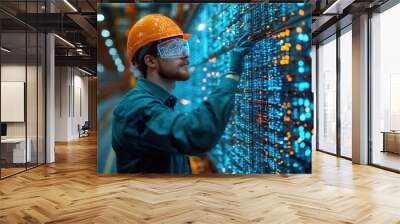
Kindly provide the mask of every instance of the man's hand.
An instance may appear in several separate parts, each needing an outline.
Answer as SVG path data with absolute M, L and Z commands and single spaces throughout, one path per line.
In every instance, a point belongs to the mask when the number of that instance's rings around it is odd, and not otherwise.
M 240 75 L 242 71 L 242 58 L 247 54 L 248 54 L 251 49 L 254 45 L 254 42 L 249 39 L 249 34 L 244 34 L 246 35 L 241 36 L 232 50 L 231 55 L 231 60 L 229 68 L 227 74 L 235 74 Z

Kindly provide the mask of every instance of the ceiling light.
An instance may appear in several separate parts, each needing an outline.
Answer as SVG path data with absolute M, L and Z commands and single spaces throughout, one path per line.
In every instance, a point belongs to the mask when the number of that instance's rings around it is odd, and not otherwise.
M 342 14 L 344 9 L 346 8 L 354 2 L 356 0 L 336 0 L 336 1 L 325 10 L 324 10 L 322 14 L 324 15 L 331 14 Z
M 73 48 L 75 48 L 75 45 L 74 45 L 65 39 L 60 36 L 56 34 L 53 35 L 62 41 L 66 44 Z
M 3 51 L 7 53 L 10 53 L 12 51 L 6 48 L 2 47 L 0 48 L 2 52 Z
M 79 70 L 84 73 L 91 76 L 92 74 L 87 71 L 82 69 L 78 67 L 78 71 Z
M 73 11 L 78 12 L 78 10 L 69 2 L 67 1 L 69 0 L 63 0 Z

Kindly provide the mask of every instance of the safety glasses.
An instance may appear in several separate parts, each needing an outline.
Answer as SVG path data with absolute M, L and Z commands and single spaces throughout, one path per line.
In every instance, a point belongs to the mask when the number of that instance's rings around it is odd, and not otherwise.
M 160 58 L 167 59 L 173 59 L 185 57 L 189 56 L 189 45 L 188 41 L 181 38 L 172 38 L 174 39 L 169 39 L 161 42 L 157 44 L 157 49 L 158 55 Z

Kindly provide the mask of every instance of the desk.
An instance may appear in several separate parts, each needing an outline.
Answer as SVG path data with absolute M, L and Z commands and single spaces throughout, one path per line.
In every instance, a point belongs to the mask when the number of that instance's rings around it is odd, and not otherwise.
M 31 162 L 31 146 L 32 142 L 30 138 L 27 139 L 27 143 L 26 152 L 25 149 L 25 138 L 7 138 L 5 139 L 1 139 L 1 144 L 2 150 L 1 154 L 2 158 L 6 160 L 6 162 L 13 163 L 20 163 Z
M 385 131 L 380 133 L 383 133 L 383 151 L 381 152 L 390 152 L 400 154 L 400 131 Z

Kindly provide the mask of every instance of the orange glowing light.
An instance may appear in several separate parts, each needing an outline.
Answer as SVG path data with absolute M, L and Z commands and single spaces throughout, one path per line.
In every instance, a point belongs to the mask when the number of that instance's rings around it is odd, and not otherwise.
M 302 9 L 299 10 L 299 15 L 302 16 L 304 16 L 304 10 Z
M 292 79 L 291 75 L 289 75 L 289 74 L 286 76 L 289 83 L 290 81 L 291 83 Z
M 301 51 L 302 49 L 302 45 L 298 44 L 296 44 L 296 50 Z
M 296 32 L 301 33 L 302 32 L 302 28 L 301 27 L 297 27 L 296 30 Z

